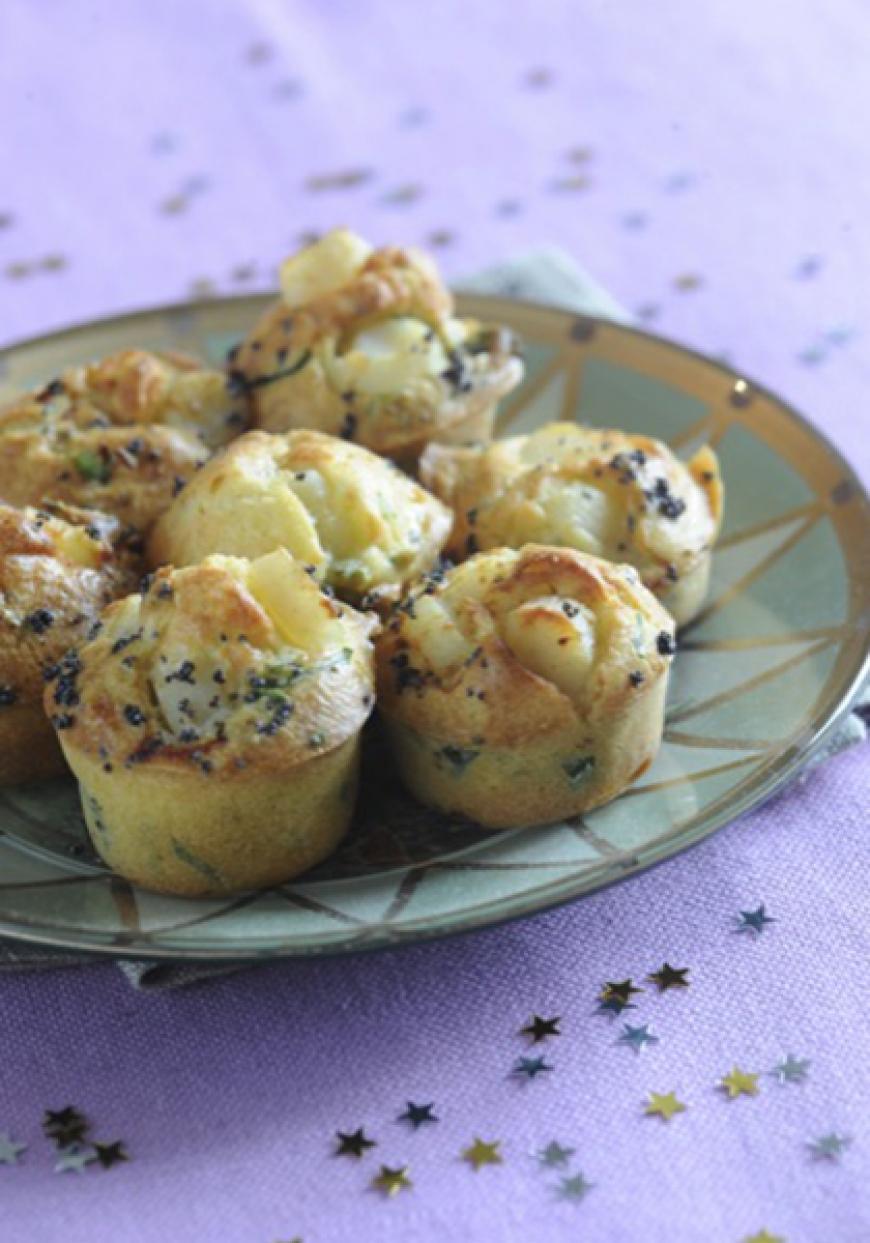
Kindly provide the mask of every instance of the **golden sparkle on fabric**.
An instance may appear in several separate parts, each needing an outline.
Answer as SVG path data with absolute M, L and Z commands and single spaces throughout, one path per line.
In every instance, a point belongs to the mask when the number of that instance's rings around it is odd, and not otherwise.
M 476 1136 L 471 1145 L 462 1151 L 461 1155 L 463 1160 L 467 1161 L 476 1172 L 483 1166 L 490 1164 L 500 1164 L 504 1161 L 499 1150 L 501 1141 L 497 1140 L 489 1142 L 484 1141 Z
M 361 1159 L 366 1149 L 376 1146 L 376 1142 L 365 1135 L 364 1128 L 360 1127 L 356 1131 L 349 1133 L 337 1132 L 338 1145 L 336 1149 L 336 1155 L 351 1156 Z
M 381 1165 L 379 1173 L 372 1180 L 372 1187 L 383 1192 L 388 1198 L 392 1198 L 404 1189 L 409 1189 L 412 1185 L 408 1176 L 408 1166 L 392 1167 Z
M 547 1019 L 535 1014 L 529 1022 L 521 1030 L 521 1034 L 529 1036 L 533 1043 L 537 1043 L 551 1036 L 557 1036 L 561 1035 L 559 1027 L 561 1020 L 558 1016 Z
M 659 992 L 664 992 L 670 989 L 683 988 L 689 988 L 689 982 L 687 978 L 689 968 L 674 968 L 666 961 L 659 970 L 648 975 L 647 979 L 656 985 Z
M 758 1095 L 759 1091 L 758 1081 L 759 1077 L 758 1073 L 745 1072 L 734 1066 L 731 1071 L 720 1080 L 718 1086 L 727 1093 L 728 1099 L 734 1099 L 741 1095 L 754 1096 Z
M 648 1101 L 645 1107 L 645 1115 L 661 1117 L 664 1121 L 668 1121 L 677 1114 L 686 1111 L 687 1106 L 677 1098 L 675 1091 L 664 1094 L 650 1092 Z

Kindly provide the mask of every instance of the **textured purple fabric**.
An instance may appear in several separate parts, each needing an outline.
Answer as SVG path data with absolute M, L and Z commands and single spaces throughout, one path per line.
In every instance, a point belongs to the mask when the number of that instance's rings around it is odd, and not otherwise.
M 0 1240 L 18 1243 L 304 1239 L 308 1243 L 372 1240 L 733 1243 L 765 1228 L 792 1243 L 857 1243 L 870 1237 L 867 754 L 854 750 L 686 856 L 566 909 L 474 937 L 361 959 L 273 965 L 179 993 L 138 996 L 106 965 L 3 978 L 0 1126 L 31 1146 L 17 1168 L 0 1168 Z M 305 234 L 345 221 L 374 237 L 430 244 L 453 277 L 545 241 L 563 245 L 654 328 L 733 361 L 801 405 L 866 473 L 870 462 L 866 420 L 870 169 L 866 141 L 870 12 L 860 0 L 757 5 L 669 0 L 650 5 L 305 3 L 149 0 L 149 4 L 8 0 L 0 9 L 0 341 L 123 308 L 269 284 L 274 260 Z M 126 1139 L 130 1164 L 56 1177 L 38 1117 L 71 1101 L 92 1116 L 97 1138 Z M 642 995 L 627 1020 L 650 1023 L 660 1041 L 639 1055 L 615 1043 L 620 1026 L 592 1013 L 601 981 L 654 971 L 665 960 L 691 969 L 689 991 Z M 564 1035 L 545 1047 L 555 1070 L 525 1084 L 507 1077 L 524 1045 L 515 1033 L 532 1012 L 562 1014 Z M 759 1097 L 726 1102 L 714 1084 L 733 1065 L 767 1073 L 787 1051 L 813 1060 L 806 1083 L 781 1086 L 763 1073 Z M 554 1139 L 577 1149 L 567 1168 L 596 1184 L 580 1203 L 559 1200 L 557 1170 L 542 1171 L 529 1154 Z M 331 1156 L 333 1131 L 363 1125 L 380 1143 L 361 1162 Z M 389 1202 L 366 1187 L 381 1162 L 409 1165 L 413 1188 Z M 473 1172 L 458 1156 L 475 1136 L 503 1141 L 504 1164 Z M 668 1124 L 641 1114 L 647 1091 L 675 1091 L 690 1107 Z M 407 1100 L 434 1101 L 440 1122 L 413 1133 L 394 1120 Z M 764 902 L 776 921 L 757 939 L 732 932 L 734 915 Z M 813 1159 L 806 1143 L 832 1130 L 854 1138 L 839 1162 Z

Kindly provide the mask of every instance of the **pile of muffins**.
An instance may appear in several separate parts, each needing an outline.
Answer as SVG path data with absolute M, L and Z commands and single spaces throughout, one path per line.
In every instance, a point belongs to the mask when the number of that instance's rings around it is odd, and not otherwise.
M 283 263 L 280 295 L 218 373 L 182 355 L 131 350 L 73 369 L 0 411 L 0 785 L 39 780 L 73 770 L 93 845 L 112 869 L 147 888 L 186 896 L 224 893 L 282 883 L 327 857 L 347 831 L 355 810 L 362 730 L 377 707 L 397 772 L 418 801 L 491 828 L 543 824 L 580 814 L 613 798 L 648 768 L 659 746 L 675 630 L 702 607 L 723 504 L 717 460 L 708 447 L 683 464 L 661 443 L 646 437 L 558 422 L 510 439 L 491 440 L 497 403 L 523 380 L 518 346 L 508 329 L 461 318 L 430 259 L 413 249 L 375 248 L 339 229 Z

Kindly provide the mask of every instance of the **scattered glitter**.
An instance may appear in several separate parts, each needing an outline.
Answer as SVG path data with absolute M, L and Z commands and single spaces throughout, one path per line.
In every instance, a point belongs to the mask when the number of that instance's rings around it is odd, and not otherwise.
M 381 1191 L 388 1197 L 392 1197 L 398 1194 L 401 1190 L 410 1188 L 412 1184 L 408 1177 L 408 1166 L 392 1167 L 381 1165 L 379 1173 L 372 1180 L 372 1186 L 376 1189 Z
M 778 1079 L 781 1084 L 796 1083 L 801 1083 L 805 1081 L 811 1063 L 809 1059 L 800 1059 L 790 1053 L 777 1064 L 769 1073 Z
M 739 911 L 737 932 L 750 932 L 760 935 L 763 931 L 766 925 L 775 922 L 774 918 L 767 915 L 765 905 L 761 904 L 753 911 Z
M 483 1166 L 490 1164 L 501 1164 L 503 1159 L 499 1150 L 501 1141 L 486 1142 L 476 1136 L 471 1145 L 462 1151 L 461 1157 L 472 1166 L 476 1172 Z
M 745 1072 L 734 1066 L 728 1075 L 722 1077 L 717 1086 L 726 1092 L 729 1099 L 734 1099 L 742 1095 L 755 1096 L 759 1093 L 758 1081 L 759 1077 L 758 1073 Z
M 654 1116 L 660 1116 L 663 1120 L 668 1121 L 675 1115 L 686 1111 L 687 1107 L 684 1103 L 678 1100 L 673 1091 L 666 1094 L 660 1094 L 653 1092 L 649 1092 L 649 1098 L 644 1111 L 645 1115 Z

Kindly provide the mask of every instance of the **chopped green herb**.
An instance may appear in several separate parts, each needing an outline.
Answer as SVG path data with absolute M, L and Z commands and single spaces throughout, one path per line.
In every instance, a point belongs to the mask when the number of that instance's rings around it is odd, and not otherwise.
M 112 464 L 108 456 L 91 450 L 83 450 L 74 457 L 73 464 L 81 476 L 88 480 L 101 483 L 108 482 L 112 474 Z

